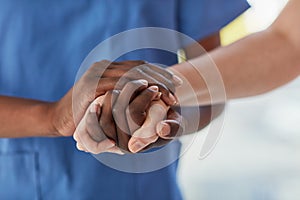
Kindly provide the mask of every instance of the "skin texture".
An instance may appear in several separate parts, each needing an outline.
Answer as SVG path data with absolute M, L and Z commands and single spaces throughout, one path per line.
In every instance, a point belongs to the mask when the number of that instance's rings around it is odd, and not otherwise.
M 173 96 L 169 94 L 169 90 L 173 92 L 175 87 L 168 81 L 160 85 L 161 75 L 165 76 L 166 80 L 171 80 L 178 84 L 178 79 L 168 72 L 162 69 L 158 69 L 154 66 L 143 67 L 137 71 L 132 71 L 128 73 L 134 66 L 144 64 L 142 61 L 127 61 L 119 63 L 111 63 L 108 61 L 102 61 L 93 65 L 80 80 L 62 99 L 57 102 L 52 103 L 33 100 L 10 97 L 0 97 L 0 103 L 1 111 L 0 115 L 2 120 L 1 122 L 0 137 L 17 137 L 40 136 L 68 136 L 72 135 L 76 127 L 79 123 L 85 113 L 87 108 L 96 97 L 105 94 L 106 91 L 117 87 L 117 82 L 119 89 L 129 81 L 138 77 L 148 80 L 149 85 L 157 85 L 160 91 L 160 97 L 166 103 L 172 105 L 175 100 Z M 171 121 L 166 122 L 172 127 L 167 134 L 174 135 L 172 132 L 177 133 L 181 125 L 180 116 L 177 112 L 175 119 L 172 111 L 166 113 L 174 118 L 166 117 Z M 156 143 L 149 146 L 160 146 L 168 141 L 160 137 Z M 79 110 L 76 114 L 73 113 L 72 106 L 72 98 L 74 95 L 76 100 L 73 105 Z M 119 81 L 119 78 L 125 74 L 127 73 L 123 81 Z M 143 114 L 144 119 L 140 118 L 140 122 L 135 124 L 140 124 L 147 116 Z M 103 66 L 109 65 L 107 70 L 103 72 Z M 96 75 L 104 73 L 101 79 Z M 84 93 L 76 94 L 76 91 L 84 91 Z M 157 128 L 159 134 L 161 128 Z M 15 121 L 19 122 L 16 127 Z M 109 113 L 109 109 L 104 112 Z M 105 144 L 111 145 L 109 142 Z M 138 101 L 135 101 L 136 106 Z M 91 112 L 94 114 L 97 112 Z M 128 108 L 127 113 L 128 116 Z
M 206 55 L 192 59 L 187 62 L 173 66 L 168 69 L 172 71 L 184 80 L 182 85 L 177 89 L 175 94 L 179 99 L 181 104 L 181 108 L 185 109 L 190 113 L 185 120 L 186 123 L 193 122 L 196 106 L 200 105 L 199 109 L 202 116 L 211 116 L 211 118 L 203 117 L 199 122 L 198 128 L 207 125 L 213 118 L 218 116 L 223 111 L 225 99 L 223 95 L 217 94 L 217 99 L 214 99 L 214 107 L 216 112 L 212 115 L 211 108 L 211 95 L 209 91 L 215 91 L 219 92 L 219 88 L 215 85 L 208 89 L 203 77 L 198 72 L 204 73 L 210 71 L 214 65 L 211 61 L 212 58 L 220 73 L 223 82 L 225 91 L 228 99 L 238 98 L 262 94 L 289 82 L 298 76 L 300 72 L 300 59 L 299 55 L 300 51 L 300 29 L 298 23 L 300 19 L 300 2 L 296 0 L 291 0 L 282 13 L 272 26 L 265 31 L 249 36 L 227 47 L 222 47 L 215 50 Z M 194 100 L 192 95 L 189 91 L 189 85 L 191 85 L 198 100 Z M 213 79 L 214 77 L 209 75 L 208 79 Z M 185 130 L 186 134 L 192 130 Z M 187 124 L 187 128 L 192 127 Z
M 300 29 L 298 23 L 300 16 L 300 2 L 297 0 L 291 0 L 280 16 L 271 27 L 264 31 L 245 38 L 227 47 L 223 47 L 210 53 L 211 57 L 217 65 L 224 83 L 227 98 L 231 99 L 261 94 L 271 90 L 289 82 L 298 76 L 300 72 L 300 60 L 299 56 L 300 44 Z M 70 107 L 70 94 L 61 101 L 54 104 L 46 104 L 42 102 L 4 97 L 1 97 L 0 102 L 5 111 L 1 111 L 1 119 L 5 118 L 0 133 L 6 133 L 10 137 L 19 136 L 20 131 L 27 136 L 31 136 L 39 132 L 45 135 L 70 135 L 76 126 L 73 124 L 72 113 Z M 198 76 L 191 64 L 195 65 L 198 70 L 206 70 L 206 68 L 211 67 L 208 57 L 205 56 L 193 59 L 188 62 L 173 66 L 169 69 L 180 76 L 187 79 L 192 85 L 197 95 L 198 100 L 197 104 L 189 102 L 190 98 L 184 84 L 175 92 L 176 96 L 184 98 L 181 106 L 191 106 L 208 105 L 211 103 L 209 93 L 202 77 Z M 79 122 L 89 105 L 97 95 L 101 95 L 104 91 L 102 88 L 95 93 L 93 92 L 88 93 L 85 100 L 79 101 L 83 104 L 79 104 L 81 111 L 79 115 L 75 117 L 75 122 Z M 44 122 L 48 118 L 57 119 L 61 117 L 59 122 L 48 124 Z M 111 82 L 102 82 L 101 85 L 105 85 L 108 88 L 113 85 Z M 132 76 L 128 76 L 129 80 L 137 75 L 140 79 L 139 72 L 135 72 Z M 39 124 L 34 130 L 30 130 L 30 125 L 34 126 L 35 124 Z M 85 79 L 88 83 L 93 80 L 92 76 Z M 167 92 L 166 87 L 159 86 L 163 92 Z M 16 121 L 22 121 L 18 126 L 14 126 Z M 33 117 L 25 119 L 28 113 Z M 169 96 L 164 93 L 162 97 L 166 98 Z M 24 111 L 25 113 L 18 115 L 19 111 Z M 146 76 L 145 80 L 153 81 Z M 16 108 L 20 109 L 17 111 L 12 111 Z M 221 98 L 219 103 L 224 103 Z M 169 99 L 170 103 L 175 99 Z
M 133 153 L 135 153 L 146 150 L 156 147 L 160 147 L 166 144 L 176 137 L 179 137 L 185 134 L 190 134 L 202 129 L 208 125 L 211 121 L 217 117 L 223 112 L 224 108 L 224 104 L 214 105 L 200 106 L 196 105 L 188 106 L 179 105 L 171 106 L 171 110 L 157 102 L 155 103 L 161 105 L 162 109 L 148 113 L 145 124 L 137 131 L 133 133 L 133 135 L 128 144 L 129 149 Z M 193 44 L 185 47 L 185 51 L 188 59 L 194 58 L 203 54 L 207 51 L 210 51 L 221 45 L 220 44 L 220 39 L 219 32 L 211 35 L 198 42 L 203 49 L 199 49 L 199 44 Z M 164 118 L 166 119 L 159 122 L 160 116 L 168 116 Z M 197 119 L 200 112 L 201 114 L 199 121 L 195 122 L 195 119 Z M 181 116 L 180 112 L 185 113 L 189 113 L 183 117 Z M 176 90 L 180 89 L 182 87 L 180 85 Z M 216 112 L 212 113 L 213 106 L 215 111 Z M 150 121 L 155 122 L 151 124 Z M 181 98 L 181 96 L 175 96 Z
M 108 91 L 112 90 L 119 87 L 123 87 L 126 83 L 137 79 L 133 77 L 138 74 L 141 77 L 158 86 L 161 90 L 162 95 L 161 98 L 168 104 L 174 104 L 176 99 L 171 93 L 166 85 L 170 85 L 174 88 L 178 81 L 170 72 L 155 66 L 151 66 L 141 61 L 127 61 L 116 63 L 112 63 L 108 61 L 101 61 L 90 67 L 70 91 L 60 100 L 52 103 L 20 98 L 0 96 L 0 116 L 1 120 L 0 133 L 0 137 L 5 137 L 9 138 L 18 137 L 43 136 L 71 136 L 84 115 L 89 105 L 99 96 L 103 95 Z M 126 78 L 120 79 L 126 72 Z M 147 74 L 151 72 L 151 77 Z M 76 113 L 72 112 L 76 109 Z M 108 69 L 104 70 L 105 66 Z
M 159 100 L 160 101 L 155 101 L 151 103 L 151 106 L 148 111 L 148 114 L 145 121 L 141 127 L 141 128 L 134 132 L 132 136 L 128 145 L 130 149 L 129 150 L 134 153 L 141 151 L 142 149 L 149 144 L 154 143 L 158 140 L 159 136 L 156 132 L 156 124 L 165 119 L 166 113 L 168 111 L 169 107 L 161 101 Z
M 121 91 L 117 93 L 119 102 L 118 105 L 113 107 L 113 114 L 110 112 L 104 113 L 105 104 L 117 98 L 112 98 L 114 91 L 107 92 L 105 96 L 102 96 L 94 101 L 92 104 L 97 104 L 101 111 L 101 113 L 93 112 L 87 112 L 81 121 L 74 134 L 74 138 L 77 142 L 77 146 L 79 150 L 90 152 L 96 154 L 107 151 L 122 154 L 122 152 L 137 152 L 145 149 L 145 146 L 153 143 L 155 144 L 148 147 L 151 148 L 164 145 L 175 136 L 171 136 L 171 130 L 165 131 L 160 131 L 158 123 L 167 118 L 172 127 L 172 130 L 177 132 L 181 125 L 180 115 L 161 99 L 161 94 L 157 86 L 150 86 L 143 80 L 135 80 L 137 81 L 128 82 Z M 137 150 L 136 146 L 131 149 L 127 149 L 136 142 L 135 146 L 141 141 L 143 142 Z M 157 133 L 164 133 L 163 137 L 167 137 L 168 140 L 160 139 L 162 140 L 157 141 L 160 137 Z M 116 145 L 112 151 L 111 144 L 106 140 L 109 140 Z M 105 119 L 106 126 L 101 125 L 101 118 Z M 100 124 L 96 123 L 100 119 Z M 132 96 L 127 94 L 134 94 Z M 114 134 L 111 133 L 113 129 Z
M 102 106 L 102 111 L 100 118 L 100 126 L 103 131 L 99 132 L 90 133 L 92 139 L 94 134 L 104 135 L 114 141 L 119 150 L 115 153 L 125 152 L 129 151 L 133 153 L 146 150 L 155 147 L 163 146 L 176 137 L 186 134 L 195 132 L 195 129 L 191 129 L 187 121 L 194 120 L 193 112 L 196 108 L 202 115 L 198 125 L 198 130 L 203 128 L 214 118 L 219 115 L 212 116 L 211 111 L 211 106 L 197 107 L 186 107 L 182 108 L 190 113 L 189 117 L 184 121 L 181 116 L 179 106 L 168 106 L 160 100 L 161 95 L 155 100 L 154 93 L 149 92 L 150 86 L 146 89 L 137 83 L 132 82 L 120 91 L 113 91 L 105 96 Z M 76 130 L 74 137 L 78 144 L 81 150 L 94 153 L 94 154 L 105 152 L 104 147 L 100 145 L 102 140 L 89 140 L 89 143 L 82 142 L 77 135 L 81 135 L 80 131 Z M 216 33 L 199 42 L 206 50 L 210 50 L 215 47 L 220 45 L 219 33 Z M 188 57 L 196 56 L 198 52 L 194 52 L 195 45 L 191 45 L 185 48 Z M 85 115 L 82 121 L 89 121 L 90 115 Z M 130 94 L 140 94 L 134 99 Z M 96 147 L 98 143 L 98 147 L 90 151 L 89 147 Z M 175 89 L 168 85 L 172 92 Z M 223 107 L 220 107 L 220 113 L 223 111 Z M 113 110 L 113 114 L 110 114 L 110 110 Z M 107 150 L 111 152 L 108 145 Z M 156 88 L 161 92 L 161 88 Z M 183 128 L 186 124 L 188 128 Z M 97 124 L 92 125 L 97 127 Z M 99 129 L 94 127 L 94 130 Z M 110 109 L 111 106 L 115 108 Z M 125 73 L 124 77 L 127 77 Z
M 114 114 L 111 113 L 112 109 L 109 108 L 106 114 L 104 110 L 104 106 L 107 101 L 110 102 L 113 95 L 114 91 L 107 92 L 105 95 L 98 98 L 91 104 L 97 105 L 99 112 L 87 112 L 74 133 L 74 138 L 77 142 L 77 146 L 79 146 L 81 150 L 87 151 L 96 154 L 107 151 L 111 152 L 109 144 L 104 141 L 109 140 L 114 144 L 119 147 L 124 151 L 128 150 L 127 145 L 130 135 L 129 130 L 134 131 L 144 122 L 140 120 L 140 116 L 146 115 L 145 111 L 148 110 L 152 101 L 160 99 L 161 95 L 157 86 L 152 86 L 148 87 L 148 83 L 143 80 L 136 80 L 126 84 L 123 90 L 118 93 L 118 98 L 128 98 L 128 92 L 133 92 L 137 90 L 141 92 L 139 95 L 135 95 L 129 103 L 126 99 L 120 99 L 121 104 L 117 108 L 113 110 Z M 126 116 L 127 114 L 131 116 L 127 118 L 133 120 L 127 124 Z M 101 118 L 105 119 L 106 126 L 101 125 Z M 114 151 L 120 154 L 121 150 L 115 151 L 119 148 L 114 147 Z M 118 116 L 113 117 L 117 112 Z M 100 124 L 98 124 L 99 118 L 100 120 Z M 105 150 L 105 145 L 107 146 Z
M 269 28 L 264 31 L 253 34 L 229 46 L 217 49 L 209 53 L 210 58 L 207 56 L 198 57 L 187 62 L 173 66 L 170 69 L 176 74 L 188 80 L 192 84 L 193 88 L 197 93 L 198 100 L 197 105 L 206 105 L 210 104 L 210 98 L 207 86 L 206 86 L 202 77 L 197 74 L 191 63 L 195 66 L 198 71 L 205 71 L 211 67 L 211 58 L 216 64 L 224 83 L 224 88 L 228 99 L 233 99 L 257 95 L 265 93 L 283 85 L 298 77 L 300 73 L 300 28 L 299 24 L 300 16 L 300 1 L 296 0 L 291 0 L 277 19 Z M 193 102 L 189 102 L 190 96 L 186 92 L 187 85 L 183 83 L 182 87 L 178 88 L 175 94 L 179 97 L 184 97 L 184 103 L 187 105 L 193 105 Z M 219 102 L 223 102 L 225 99 L 218 99 Z M 218 88 L 211 88 L 210 89 L 215 90 Z
M 180 100 L 182 107 L 189 106 L 200 106 L 198 105 L 208 106 L 212 103 L 209 90 L 217 93 L 216 98 L 213 103 L 215 105 L 220 104 L 217 108 L 222 110 L 222 105 L 227 99 L 219 91 L 224 90 L 228 99 L 232 99 L 258 95 L 268 92 L 289 82 L 299 76 L 300 72 L 300 28 L 299 24 L 300 16 L 300 0 L 290 0 L 286 7 L 274 23 L 266 30 L 249 36 L 229 46 L 216 49 L 206 55 L 192 59 L 187 62 L 173 66 L 168 69 L 172 71 L 184 80 L 182 85 L 177 89 L 175 94 Z M 203 78 L 198 72 L 199 71 L 203 74 L 210 72 L 214 65 L 211 60 L 215 63 L 222 79 L 225 88 L 219 88 L 216 83 L 208 88 Z M 191 84 L 197 98 L 197 102 L 193 100 L 187 83 Z M 216 81 L 214 76 L 209 73 L 206 78 Z

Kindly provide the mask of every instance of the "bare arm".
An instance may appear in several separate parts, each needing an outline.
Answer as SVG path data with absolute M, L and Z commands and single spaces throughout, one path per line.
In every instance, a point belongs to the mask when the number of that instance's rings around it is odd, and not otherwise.
M 39 101 L 17 98 L 0 96 L 0 111 L 1 109 L 0 116 L 0 133 L 1 137 L 10 137 L 35 136 L 42 136 L 51 135 L 55 133 L 55 129 L 51 125 L 50 120 L 49 111 L 50 103 L 47 103 Z
M 212 107 L 211 105 L 203 106 L 195 106 L 191 105 L 193 106 L 185 106 L 181 107 L 182 113 L 188 113 L 188 115 L 185 115 L 184 118 L 186 123 L 185 128 L 185 134 L 194 133 L 195 131 L 195 127 L 197 126 L 196 130 L 200 130 L 207 126 L 214 118 L 218 117 L 220 113 L 222 113 L 224 106 L 222 105 L 216 105 L 214 109 L 219 111 L 216 113 L 212 113 Z M 198 46 L 200 46 L 198 44 L 194 44 L 190 45 L 184 49 L 186 53 L 186 55 L 188 59 L 192 59 L 197 57 L 206 52 L 212 51 L 213 50 L 220 46 L 220 34 L 221 33 L 217 32 L 203 39 L 198 41 L 198 42 L 203 49 L 202 48 L 199 52 Z M 195 125 L 195 119 L 199 118 L 198 114 L 201 113 L 201 117 L 198 124 L 199 125 Z M 180 91 L 183 88 L 179 88 Z
M 11 138 L 18 137 L 45 136 L 71 136 L 74 132 L 76 127 L 81 120 L 90 104 L 97 97 L 103 95 L 108 91 L 115 89 L 115 87 L 119 87 L 131 80 L 135 80 L 137 76 L 141 79 L 145 79 L 154 84 L 158 85 L 162 94 L 161 96 L 164 102 L 169 105 L 173 105 L 176 101 L 174 96 L 169 92 L 168 87 L 175 88 L 176 84 L 180 84 L 176 78 L 169 72 L 161 68 L 146 64 L 142 61 L 136 61 L 110 62 L 105 60 L 93 64 L 84 74 L 74 86 L 63 98 L 56 102 L 52 103 L 26 99 L 0 96 L 0 137 L 7 137 Z M 121 80 L 120 79 L 123 75 L 127 77 Z M 152 74 L 150 77 L 147 73 Z
M 251 96 L 261 94 L 285 84 L 297 77 L 300 73 L 300 28 L 299 24 L 300 20 L 300 0 L 291 0 L 273 25 L 266 30 L 259 33 L 253 34 L 229 46 L 220 48 L 205 56 L 199 57 L 182 64 L 176 65 L 170 68 L 172 70 L 178 73 L 189 81 L 196 93 L 200 105 L 210 104 L 210 98 L 208 90 L 205 84 L 203 78 L 197 73 L 197 69 L 201 72 L 209 70 L 213 65 L 210 59 L 214 61 L 218 69 L 223 80 L 227 97 L 229 99 Z M 189 99 L 190 97 L 186 90 L 187 85 L 183 85 L 178 91 L 177 95 L 182 98 L 183 102 L 190 104 Z M 197 68 L 192 68 L 192 64 Z

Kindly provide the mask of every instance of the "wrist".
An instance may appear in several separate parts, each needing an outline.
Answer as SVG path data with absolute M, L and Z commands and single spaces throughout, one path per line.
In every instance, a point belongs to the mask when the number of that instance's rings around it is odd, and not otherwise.
M 58 131 L 58 130 L 55 125 L 54 121 L 55 117 L 56 103 L 52 103 L 48 102 L 49 103 L 44 103 L 40 105 L 39 104 L 41 114 L 41 118 L 42 130 L 46 137 L 47 136 L 61 136 Z
M 75 123 L 73 117 L 72 104 L 69 103 L 69 95 L 67 95 L 57 102 L 49 103 L 47 107 L 47 116 L 50 122 L 48 127 L 49 127 L 53 136 L 64 137 L 72 136 L 75 130 Z
M 211 77 L 210 71 L 211 67 L 211 61 L 208 56 L 203 56 L 200 58 L 191 60 L 174 65 L 168 68 L 168 69 L 176 75 L 183 80 L 183 84 L 177 88 L 175 94 L 178 99 L 181 106 L 192 106 L 207 105 L 211 104 L 211 98 L 206 81 L 206 79 L 210 80 L 215 77 Z M 197 67 L 201 65 L 201 68 Z

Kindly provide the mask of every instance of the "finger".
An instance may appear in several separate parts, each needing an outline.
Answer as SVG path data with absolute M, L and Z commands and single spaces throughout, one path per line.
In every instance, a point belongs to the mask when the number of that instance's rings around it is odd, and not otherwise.
M 76 142 L 76 148 L 80 151 L 85 151 L 86 152 L 87 151 L 82 144 L 80 139 L 78 135 L 79 131 L 75 131 L 74 135 L 73 133 L 73 138 Z
M 112 65 L 112 62 L 108 60 L 102 60 L 97 62 L 96 62 L 91 65 L 91 67 L 87 70 L 87 74 L 95 75 L 99 75 L 103 74 L 104 71 Z
M 172 80 L 172 81 L 176 87 L 181 86 L 183 82 L 182 79 L 180 79 L 177 75 L 173 74 L 174 73 L 168 70 L 169 69 L 162 68 L 159 66 L 148 63 L 147 62 L 147 66 L 158 73 L 170 80 Z
M 160 84 L 161 83 L 156 83 L 154 84 L 149 84 L 149 86 L 156 85 L 159 87 L 159 91 L 160 91 L 162 95 L 161 94 L 161 98 L 167 105 L 172 106 L 176 104 L 177 103 L 177 99 L 176 98 L 165 86 Z
M 104 139 L 99 142 L 98 142 L 93 139 L 88 131 L 83 131 L 79 136 L 81 143 L 84 149 L 87 149 L 85 150 L 94 154 L 98 154 L 104 152 L 108 149 L 109 149 L 114 146 L 115 146 L 115 142 L 109 139 Z
M 159 91 L 162 93 L 162 97 L 161 97 L 166 104 L 169 105 L 175 105 L 177 101 L 175 97 L 171 93 L 167 87 L 165 86 L 164 82 L 160 82 L 158 81 L 154 78 L 150 76 L 146 73 L 143 71 L 144 70 L 139 68 L 130 71 L 124 74 L 122 78 L 120 79 L 119 84 L 122 85 L 124 84 L 124 79 L 126 82 L 126 78 L 129 79 L 133 80 L 140 79 L 144 79 L 148 82 L 150 86 L 155 85 L 159 87 Z
M 140 151 L 141 152 L 143 152 L 153 148 L 163 147 L 164 146 L 173 140 L 169 139 L 166 139 L 158 138 L 158 140 L 153 143 L 150 144 Z
M 165 104 L 163 101 L 156 101 L 152 103 L 150 108 L 149 109 L 147 117 L 142 127 L 136 131 L 135 131 L 130 140 L 128 144 L 128 147 L 131 152 L 135 153 L 141 150 L 150 144 L 155 142 L 158 138 L 158 136 L 156 133 L 156 127 L 157 123 L 165 119 L 165 117 L 169 108 Z
M 134 62 L 129 61 L 125 62 L 119 62 L 121 63 L 119 64 L 124 63 L 121 68 L 120 65 L 114 65 L 120 67 L 118 68 L 107 69 L 104 73 L 105 74 L 110 74 L 110 77 L 119 77 L 114 74 L 117 74 L 122 75 L 126 72 L 131 68 L 132 71 L 140 70 L 145 73 L 157 80 L 159 82 L 161 82 L 169 89 L 174 93 L 175 89 L 175 86 L 173 82 L 172 81 L 173 76 L 171 73 L 164 69 L 154 66 L 148 64 L 144 64 L 146 63 L 142 61 L 137 61 L 138 65 L 133 65 L 134 67 L 133 66 L 132 68 L 132 63 L 136 63 Z M 128 68 L 127 63 L 130 63 L 131 67 L 130 65 Z M 169 76 L 164 76 L 164 74 L 169 74 Z
M 89 148 L 85 147 L 87 150 L 87 152 L 89 152 L 93 154 L 98 154 L 106 152 L 109 152 L 110 149 L 115 146 L 115 143 L 112 141 L 108 139 L 106 139 L 102 141 L 98 143 L 97 143 L 93 146 L 87 147 Z
M 154 71 L 155 71 L 165 77 L 170 80 L 172 80 L 173 76 L 174 76 L 173 72 L 167 70 L 157 65 L 149 63 L 144 64 L 146 65 Z
M 144 72 L 156 80 L 157 84 L 159 84 L 160 88 L 160 89 L 162 92 L 162 98 L 165 102 L 166 103 L 171 106 L 176 104 L 177 100 L 176 98 L 173 94 L 175 93 L 175 89 L 176 83 L 175 85 L 173 79 L 175 76 L 177 80 L 177 76 L 173 75 L 171 80 L 153 70 L 149 67 L 151 65 L 144 65 L 141 67 Z M 167 87 L 162 87 L 162 86 L 166 86 Z M 151 85 L 152 85 L 151 81 L 150 84 Z M 159 68 L 157 66 L 158 70 Z M 164 70 L 162 69 L 160 69 L 160 70 Z M 171 94 L 170 92 L 171 90 Z M 161 84 L 163 85 L 160 85 Z
M 173 108 L 169 109 L 167 116 L 167 120 L 165 120 L 157 124 L 156 129 L 157 133 L 161 138 L 166 139 L 173 139 L 180 136 L 184 133 L 184 125 L 183 120 L 181 115 L 173 109 L 171 109 Z
M 106 152 L 113 153 L 121 155 L 124 155 L 125 154 L 119 147 L 115 146 L 111 148 L 106 150 Z
M 76 144 L 76 148 L 81 151 L 85 151 L 86 152 L 87 151 L 81 144 L 77 142 Z
M 91 107 L 91 104 L 85 113 L 84 117 L 83 118 L 79 123 L 75 130 L 74 134 L 73 135 L 73 139 L 78 143 L 76 144 L 81 144 L 81 148 L 79 149 L 84 149 L 82 145 L 81 137 L 80 136 L 81 134 L 85 134 L 87 133 L 86 128 L 86 124 L 85 122 L 87 113 L 90 111 Z M 99 113 L 99 114 L 101 113 L 101 109 Z
M 99 78 L 98 84 L 95 92 L 95 97 L 97 97 L 105 94 L 106 92 L 114 89 L 120 78 L 115 77 L 113 78 Z
M 181 124 L 176 120 L 164 120 L 157 125 L 156 129 L 157 133 L 161 138 L 166 139 L 173 139 L 182 135 L 184 130 Z
M 130 138 L 131 133 L 130 133 L 126 117 L 126 109 L 129 104 L 131 99 L 133 95 L 135 95 L 136 91 L 140 91 L 146 89 L 148 84 L 148 82 L 144 80 L 137 80 L 129 82 L 128 82 L 118 96 L 118 97 L 113 107 L 113 115 L 116 125 L 117 132 L 117 136 L 118 140 L 117 139 L 117 144 L 121 149 L 128 150 L 128 142 Z
M 122 61 L 119 63 L 123 64 L 136 67 L 137 66 L 138 66 L 142 65 L 146 63 L 146 61 L 142 60 L 124 60 L 126 61 Z
M 98 123 L 99 119 L 102 114 L 102 106 L 105 96 L 100 96 L 93 101 L 89 107 L 84 117 L 85 123 L 84 124 L 83 126 L 90 135 L 92 138 L 94 140 L 98 142 L 102 141 L 102 140 L 106 139 L 101 128 Z
M 85 118 L 84 116 L 85 122 L 85 127 L 87 132 L 95 142 L 100 142 L 107 138 L 105 136 L 103 132 L 103 131 L 99 125 L 98 121 L 98 117 L 100 115 L 101 111 L 99 104 L 93 103 L 90 108 L 90 111 L 86 113 Z M 98 109 L 98 113 L 97 112 Z M 99 115 L 97 114 L 99 113 Z
M 79 132 L 79 127 L 78 129 L 79 125 L 78 124 L 78 128 L 77 126 L 73 135 L 73 139 L 78 143 L 78 142 L 82 142 L 78 140 L 80 140 L 78 136 Z
M 158 87 L 156 86 L 151 86 L 146 89 L 139 94 L 130 104 L 127 108 L 126 110 L 126 114 L 130 132 L 132 133 L 138 129 L 142 125 L 146 118 L 146 112 L 150 106 L 151 102 L 159 96 Z
M 142 70 L 143 68 L 144 73 L 145 73 L 152 77 L 158 82 L 162 83 L 173 93 L 175 93 L 175 86 L 172 81 L 172 79 L 169 79 L 164 76 L 161 74 L 156 72 L 146 65 L 141 66 Z
M 90 152 L 95 154 L 103 152 L 107 149 L 112 148 L 115 144 L 115 143 L 105 137 L 98 123 L 98 115 L 102 114 L 100 109 L 97 114 L 97 109 L 95 103 L 94 103 L 92 104 L 91 104 L 84 117 L 80 122 L 76 130 L 75 129 L 74 139 L 81 145 L 81 149 L 83 149 Z
M 171 141 L 176 137 L 183 135 L 184 131 L 184 125 L 182 117 L 176 110 L 177 109 L 170 108 L 167 115 L 167 120 L 165 120 L 159 123 L 156 127 L 156 131 L 157 133 L 160 137 L 156 142 L 149 145 L 145 148 L 141 152 L 154 148 L 161 147 L 167 144 Z M 162 125 L 159 124 L 163 123 L 162 124 Z
M 134 67 L 127 67 L 119 65 L 118 64 L 119 68 L 108 69 L 104 71 L 103 75 L 101 76 L 104 78 L 120 78 L 122 76 L 131 69 Z
M 102 129 L 107 138 L 108 138 L 116 142 L 117 142 L 117 134 L 116 127 L 112 113 L 112 100 L 113 102 L 112 95 L 112 91 L 110 91 L 106 93 L 102 106 L 102 112 L 99 121 L 100 126 Z
M 146 62 L 142 60 L 124 60 L 126 61 L 114 62 L 114 65 L 111 65 L 110 68 L 119 68 L 120 66 L 121 65 L 125 67 L 131 68 L 145 64 Z

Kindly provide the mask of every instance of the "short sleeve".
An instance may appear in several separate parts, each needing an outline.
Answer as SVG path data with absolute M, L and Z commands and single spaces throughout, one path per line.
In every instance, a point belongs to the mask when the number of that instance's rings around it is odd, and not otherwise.
M 179 31 L 191 37 L 196 40 L 198 40 L 218 31 L 221 29 L 250 7 L 246 0 L 184 0 L 179 0 L 178 8 L 179 10 L 178 23 L 179 27 Z

